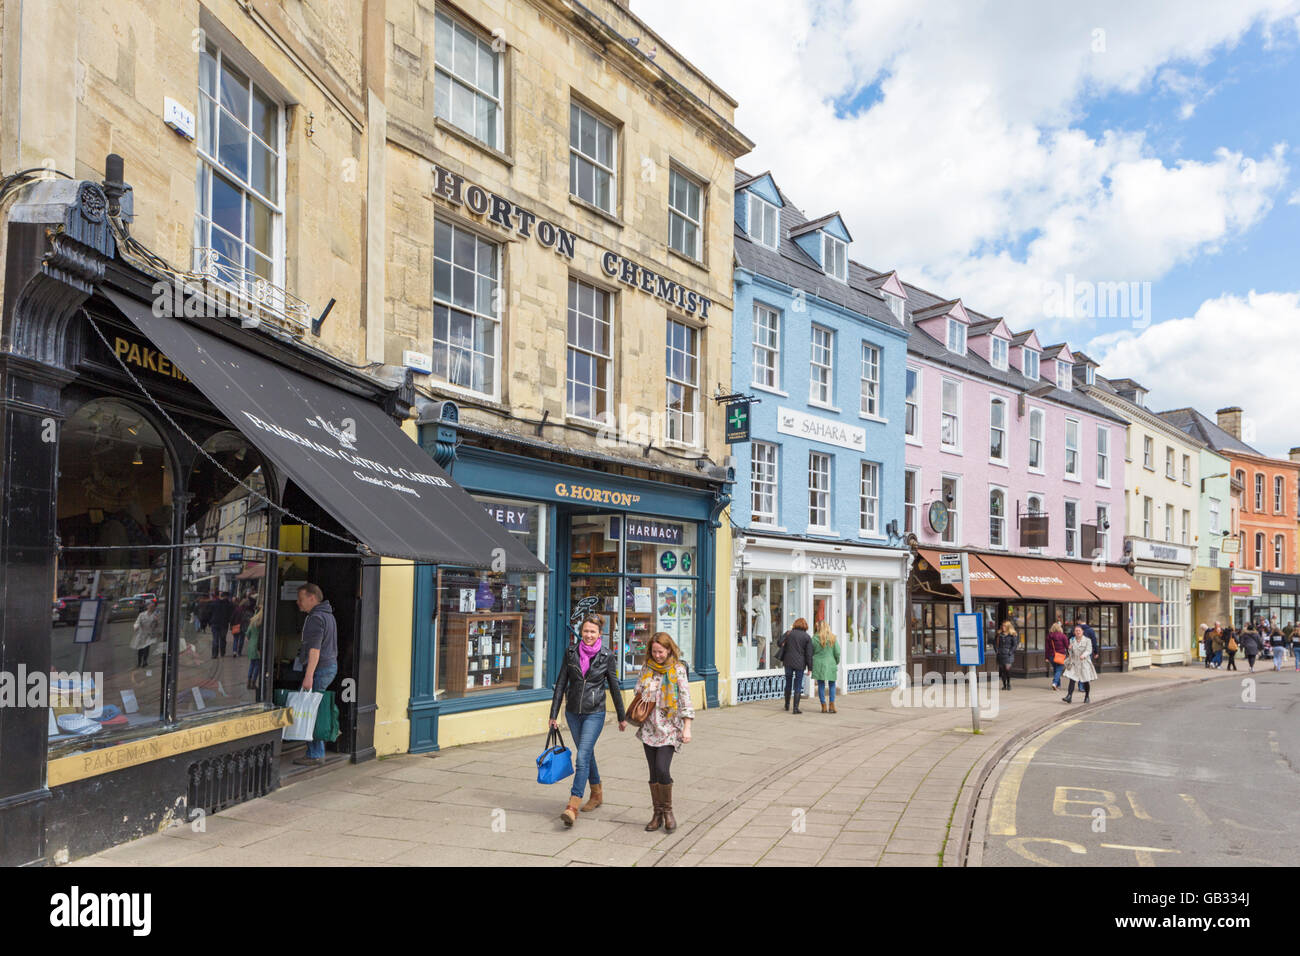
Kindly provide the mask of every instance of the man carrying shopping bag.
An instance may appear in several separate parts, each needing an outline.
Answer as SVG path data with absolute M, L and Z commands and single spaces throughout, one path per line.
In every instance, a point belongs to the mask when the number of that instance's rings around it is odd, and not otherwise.
M 313 583 L 304 583 L 297 590 L 297 607 L 308 615 L 303 627 L 302 642 L 294 670 L 301 668 L 304 672 L 301 691 L 325 692 L 337 673 L 337 626 L 330 603 L 324 599 L 321 589 Z M 297 758 L 292 763 L 304 766 L 322 766 L 324 757 L 324 740 L 312 739 L 308 744 L 305 756 Z

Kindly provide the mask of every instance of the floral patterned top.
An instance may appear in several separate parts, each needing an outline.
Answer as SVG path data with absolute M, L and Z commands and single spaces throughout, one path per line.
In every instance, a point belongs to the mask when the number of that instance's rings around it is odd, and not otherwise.
M 678 713 L 672 720 L 666 719 L 662 710 L 657 705 L 652 711 L 651 715 L 639 728 L 635 736 L 646 745 L 656 747 L 672 745 L 676 751 L 680 751 L 685 718 L 694 718 L 695 714 L 691 704 L 690 689 L 685 666 L 679 663 L 676 669 L 676 676 L 678 691 Z M 646 667 L 642 675 L 649 675 L 649 681 L 642 680 L 638 685 L 643 694 L 658 704 L 663 678 Z

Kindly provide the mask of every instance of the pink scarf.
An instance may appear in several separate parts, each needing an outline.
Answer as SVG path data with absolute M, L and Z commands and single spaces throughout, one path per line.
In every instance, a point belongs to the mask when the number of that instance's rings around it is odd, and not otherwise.
M 584 677 L 587 675 L 591 661 L 594 657 L 602 648 L 603 638 L 598 638 L 596 642 L 589 647 L 580 639 L 578 643 L 579 656 L 581 673 Z

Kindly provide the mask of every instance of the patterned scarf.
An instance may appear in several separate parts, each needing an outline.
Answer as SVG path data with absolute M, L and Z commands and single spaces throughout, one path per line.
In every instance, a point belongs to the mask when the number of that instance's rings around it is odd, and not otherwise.
M 678 690 L 676 678 L 676 662 L 667 660 L 662 664 L 656 663 L 653 658 L 647 657 L 645 664 L 648 670 L 643 679 L 647 686 L 652 679 L 651 673 L 658 674 L 661 679 L 660 708 L 667 719 L 672 720 L 678 713 Z M 671 663 L 674 671 L 669 676 L 669 667 Z

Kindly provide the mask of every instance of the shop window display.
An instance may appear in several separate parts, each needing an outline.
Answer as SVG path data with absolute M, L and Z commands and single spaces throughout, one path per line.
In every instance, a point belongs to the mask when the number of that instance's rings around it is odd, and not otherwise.
M 438 630 L 437 693 L 442 700 L 541 687 L 545 682 L 545 575 L 443 567 L 437 576 Z M 474 496 L 495 520 L 519 539 L 531 553 L 542 556 L 546 538 L 546 509 L 538 505 L 504 499 Z
M 259 611 L 265 614 L 265 584 L 270 530 L 265 478 L 258 454 L 238 432 L 222 432 L 209 438 L 191 473 L 181 568 L 181 609 L 177 665 L 177 716 L 198 717 L 219 709 L 257 702 L 260 693 L 263 655 L 271 644 L 262 633 L 250 644 L 249 632 Z
M 696 526 L 689 523 L 639 516 L 577 515 L 572 518 L 569 537 L 570 583 L 569 604 L 570 640 L 576 639 L 578 625 L 587 613 L 597 614 L 605 621 L 602 631 L 619 660 L 620 678 L 635 677 L 644 661 L 648 638 L 657 631 L 667 632 L 687 654 L 693 648 L 698 598 Z
M 62 552 L 58 559 L 51 625 L 51 670 L 49 742 L 52 753 L 68 753 L 105 738 L 126 738 L 141 730 L 149 733 L 163 718 L 168 561 L 171 541 L 174 464 L 157 431 L 142 414 L 123 402 L 96 399 L 79 408 L 64 425 L 60 439 L 57 521 Z
M 895 659 L 893 613 L 894 583 L 887 581 L 860 579 L 848 579 L 845 583 L 846 608 L 843 653 L 846 666 L 883 663 Z
M 744 574 L 737 579 L 737 610 L 738 618 L 735 668 L 737 672 L 774 669 L 780 669 L 780 664 L 773 659 L 773 653 L 781 636 L 799 615 L 798 611 L 802 604 L 802 578 L 760 574 Z
M 1024 650 L 1043 652 L 1049 625 L 1047 618 L 1047 606 L 1043 604 L 1011 604 L 1008 608 L 1010 618 L 1021 639 L 1021 645 Z

